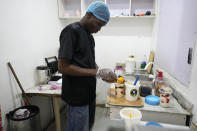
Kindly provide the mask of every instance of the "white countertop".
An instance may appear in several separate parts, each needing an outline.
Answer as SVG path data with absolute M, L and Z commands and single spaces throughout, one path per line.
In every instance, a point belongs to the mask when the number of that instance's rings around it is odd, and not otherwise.
M 191 115 L 191 113 L 184 109 L 177 101 L 172 95 L 169 103 L 169 107 L 162 107 L 158 105 L 156 106 L 150 105 L 145 103 L 145 97 L 141 97 L 144 102 L 144 106 L 142 107 L 135 107 L 133 108 L 138 108 L 139 110 L 150 111 L 160 112 L 167 113 L 181 114 L 186 115 Z M 106 107 L 112 107 L 121 108 L 126 106 L 121 106 L 111 105 L 107 103 L 106 102 Z M 109 88 L 114 88 L 113 85 Z
M 153 111 L 160 112 L 169 113 L 182 114 L 186 115 L 190 115 L 192 113 L 190 113 L 181 107 L 181 106 L 173 96 L 171 96 L 170 103 L 169 102 L 169 107 L 162 107 L 158 105 L 159 106 L 153 106 L 145 103 L 145 97 L 142 97 L 142 98 L 144 102 L 144 106 L 138 109 L 141 109 L 139 110 Z
M 35 86 L 35 87 L 28 89 L 25 90 L 25 93 L 28 94 L 43 95 L 48 95 L 52 96 L 53 95 L 60 96 L 61 94 L 61 89 L 55 90 L 47 89 L 49 90 L 39 90 L 40 87 L 39 86 Z
M 169 113 L 182 114 L 186 115 L 190 115 L 192 114 L 183 108 L 182 107 L 173 96 L 171 96 L 170 103 L 169 102 L 169 107 L 165 108 L 158 105 L 159 106 L 155 106 L 151 105 L 145 103 L 145 97 L 142 97 L 142 98 L 144 102 L 144 106 L 142 107 L 138 107 L 139 110 L 151 111 L 160 112 Z M 60 96 L 61 94 L 61 89 L 57 90 L 42 90 L 44 91 L 39 90 L 39 86 L 38 86 L 25 90 L 25 93 L 29 94 L 46 95 L 55 95 Z M 106 104 L 107 107 L 114 107 L 121 108 L 124 106 L 118 106 Z

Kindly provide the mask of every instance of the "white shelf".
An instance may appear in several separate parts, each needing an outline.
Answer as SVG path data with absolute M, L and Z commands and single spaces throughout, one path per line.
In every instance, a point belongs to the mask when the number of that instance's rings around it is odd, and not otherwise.
M 143 18 L 141 19 L 146 18 L 155 18 L 157 16 L 113 16 L 109 18 L 141 18 L 139 19 Z
M 152 14 L 155 14 L 155 10 L 156 6 L 155 7 L 156 1 L 157 0 L 131 0 L 131 5 L 130 14 L 133 15 L 136 11 L 140 10 L 138 11 L 142 10 L 147 11 L 151 11 Z
M 131 16 L 130 15 L 130 0 L 107 0 L 106 3 L 108 6 L 110 11 L 110 15 L 113 17 L 119 15 Z
M 153 19 L 157 16 L 113 16 L 111 17 L 110 18 L 110 19 L 123 18 L 136 19 Z M 60 19 L 80 19 L 83 17 L 78 16 L 80 17 L 60 17 Z
M 80 17 L 81 15 L 81 9 L 82 11 L 81 6 L 81 0 L 58 0 L 58 10 L 59 18 L 63 18 L 76 17 Z
M 111 17 L 112 18 L 155 18 L 157 13 L 157 0 L 99 0 L 105 2 L 108 6 L 110 11 Z M 58 0 L 58 8 L 59 18 L 62 19 L 76 19 L 80 18 L 85 15 L 85 13 L 90 3 L 91 3 L 98 0 Z M 138 12 L 149 11 L 147 10 L 151 11 L 151 15 L 149 16 L 133 16 L 133 15 L 136 11 Z

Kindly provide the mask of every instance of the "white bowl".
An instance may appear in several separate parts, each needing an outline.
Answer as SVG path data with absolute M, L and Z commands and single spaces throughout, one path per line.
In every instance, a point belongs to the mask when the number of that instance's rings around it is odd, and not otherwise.
M 120 110 L 120 115 L 122 119 L 127 120 L 133 120 L 140 121 L 142 119 L 142 115 L 141 111 L 137 110 L 139 109 L 131 108 L 124 108 Z

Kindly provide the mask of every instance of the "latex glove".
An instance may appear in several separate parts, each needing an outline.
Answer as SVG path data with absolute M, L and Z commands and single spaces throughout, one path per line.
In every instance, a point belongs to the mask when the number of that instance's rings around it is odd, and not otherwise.
M 115 82 L 117 80 L 117 76 L 116 75 L 112 70 L 107 68 L 102 68 L 104 69 L 98 69 L 97 73 L 97 77 L 103 78 L 101 79 L 105 81 L 108 82 Z

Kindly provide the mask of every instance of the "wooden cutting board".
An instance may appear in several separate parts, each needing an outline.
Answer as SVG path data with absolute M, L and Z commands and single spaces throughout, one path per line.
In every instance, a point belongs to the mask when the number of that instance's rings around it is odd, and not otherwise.
M 142 107 L 144 104 L 143 99 L 142 101 L 141 97 L 138 97 L 137 101 L 130 101 L 126 100 L 124 96 L 120 98 L 115 96 L 115 89 L 113 88 L 109 88 L 107 98 L 107 103 L 111 105 L 127 106 L 140 107 Z

